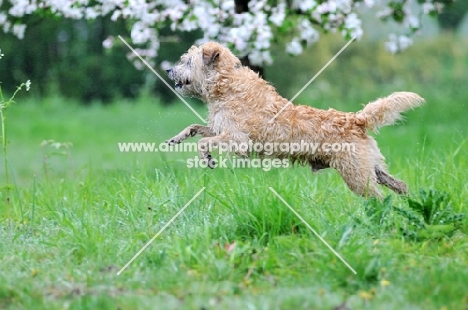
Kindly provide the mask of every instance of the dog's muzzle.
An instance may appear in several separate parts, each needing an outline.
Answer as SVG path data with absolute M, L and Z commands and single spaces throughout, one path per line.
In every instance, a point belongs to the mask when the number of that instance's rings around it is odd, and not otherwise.
M 185 85 L 186 85 L 190 84 L 189 80 L 184 83 L 176 78 L 174 75 L 174 72 L 172 68 L 166 70 L 167 73 L 169 78 L 174 81 L 175 81 L 175 87 L 176 89 L 181 88 Z
M 169 78 L 172 80 L 174 79 L 173 74 L 173 70 L 171 67 L 170 69 L 166 69 L 166 72 Z

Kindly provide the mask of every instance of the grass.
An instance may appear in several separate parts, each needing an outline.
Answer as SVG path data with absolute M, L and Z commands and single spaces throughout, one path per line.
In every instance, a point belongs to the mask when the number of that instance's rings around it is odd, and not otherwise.
M 11 192 L 11 214 L 0 208 L 0 247 L 0 308 L 11 309 L 290 309 L 332 309 L 344 303 L 352 309 L 463 309 L 468 307 L 466 287 L 468 256 L 467 217 L 452 223 L 454 229 L 441 231 L 435 222 L 418 231 L 408 213 L 419 216 L 406 199 L 392 195 L 387 205 L 358 198 L 348 190 L 336 172 L 327 170 L 313 176 L 307 168 L 272 169 L 269 173 L 259 169 L 187 169 L 185 160 L 195 154 L 177 153 L 119 153 L 117 142 L 163 142 L 186 126 L 199 121 L 184 105 L 163 108 L 147 97 L 131 104 L 122 100 L 106 107 L 95 105 L 84 108 L 59 98 L 39 100 L 22 98 L 8 111 L 10 183 L 16 185 Z M 451 65 L 461 66 L 459 62 L 448 59 L 442 76 L 421 82 L 408 70 L 396 68 L 396 73 L 409 78 L 400 87 L 419 91 L 427 100 L 427 106 L 408 113 L 405 124 L 383 128 L 377 138 L 392 173 L 408 183 L 413 205 L 432 205 L 421 197 L 420 188 L 446 194 L 453 214 L 468 213 L 468 144 L 466 140 L 466 94 L 452 87 L 467 77 L 447 76 Z M 350 90 L 341 99 L 336 89 L 317 88 L 321 95 L 307 103 L 326 108 L 330 106 L 353 111 L 360 110 L 360 103 L 376 98 L 379 85 L 369 83 L 359 92 Z M 270 185 L 358 272 L 355 276 L 269 189 Z M 122 273 L 118 272 L 202 187 L 207 187 L 168 228 Z M 446 45 L 443 40 L 437 43 L 424 43 L 419 51 Z M 413 67 L 424 67 L 423 59 L 413 59 Z M 409 56 L 401 55 L 400 62 L 410 62 Z M 54 140 L 57 144 L 40 145 L 45 140 Z M 331 103 L 321 100 L 329 95 L 334 98 Z M 383 82 L 385 91 L 396 87 Z M 419 237 L 408 235 L 407 231 L 417 231 Z M 204 116 L 205 108 L 198 106 L 197 110 Z M 360 75 L 361 82 L 372 77 Z

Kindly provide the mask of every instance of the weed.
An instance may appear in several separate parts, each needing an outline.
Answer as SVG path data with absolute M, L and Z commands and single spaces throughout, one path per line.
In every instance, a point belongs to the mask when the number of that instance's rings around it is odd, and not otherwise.
M 4 154 L 3 162 L 5 173 L 5 184 L 0 187 L 0 191 L 1 190 L 5 192 L 5 199 L 7 207 L 7 218 L 10 219 L 10 190 L 14 187 L 10 183 L 10 176 L 8 159 L 7 152 L 8 139 L 7 130 L 7 109 L 14 103 L 15 103 L 14 99 L 19 91 L 24 87 L 29 91 L 31 84 L 30 79 L 24 83 L 18 86 L 13 94 L 9 99 L 5 99 L 2 90 L 0 80 L 0 110 L 1 132 L 1 137 L 3 156 Z M 0 59 L 4 56 L 0 51 Z
M 407 199 L 409 209 L 405 210 L 397 207 L 393 208 L 400 214 L 405 217 L 409 224 L 406 229 L 403 229 L 404 235 L 421 240 L 439 238 L 452 235 L 457 230 L 465 217 L 467 213 L 455 213 L 452 207 L 451 199 L 447 193 L 431 189 L 427 191 L 420 189 L 418 200 L 410 198 Z
M 395 223 L 402 223 L 400 229 L 403 235 L 408 238 L 420 240 L 439 238 L 452 235 L 460 226 L 467 213 L 455 213 L 452 207 L 451 199 L 447 193 L 438 191 L 434 189 L 427 190 L 421 189 L 418 196 L 415 198 L 406 197 L 407 207 L 396 206 L 392 201 L 392 196 L 388 196 L 382 201 L 375 199 L 371 199 L 365 203 L 365 211 L 370 222 L 381 229 L 391 230 L 395 227 Z M 391 213 L 394 211 L 400 218 Z

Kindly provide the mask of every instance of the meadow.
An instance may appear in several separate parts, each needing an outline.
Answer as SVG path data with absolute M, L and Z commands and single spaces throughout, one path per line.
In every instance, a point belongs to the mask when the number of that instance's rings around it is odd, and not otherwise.
M 405 181 L 410 189 L 409 197 L 400 197 L 384 189 L 387 198 L 383 201 L 367 200 L 352 194 L 335 171 L 328 169 L 312 175 L 308 166 L 279 169 L 188 169 L 185 161 L 195 153 L 119 152 L 118 142 L 163 142 L 190 124 L 199 122 L 198 118 L 180 102 L 166 107 L 144 94 L 137 100 L 118 99 L 111 105 L 92 104 L 85 107 L 64 98 L 39 98 L 22 91 L 7 111 L 9 187 L 2 187 L 0 215 L 0 309 L 431 309 L 468 309 L 468 152 L 467 123 L 468 40 L 453 36 L 421 41 L 403 54 L 392 56 L 375 43 L 355 43 L 296 99 L 298 103 L 357 112 L 364 103 L 398 90 L 415 91 L 426 99 L 426 105 L 405 114 L 405 121 L 394 126 L 382 128 L 376 138 L 393 175 Z M 311 48 L 309 52 L 295 59 L 277 56 L 275 64 L 266 69 L 267 78 L 286 96 L 292 97 L 343 45 L 343 41 L 332 39 Z M 356 275 L 324 245 L 272 191 L 270 186 L 301 215 L 355 270 Z M 200 191 L 198 195 L 186 208 L 126 269 L 121 269 Z M 194 101 L 190 101 L 201 115 L 206 115 L 206 108 Z M 4 186 L 5 167 L 0 172 Z

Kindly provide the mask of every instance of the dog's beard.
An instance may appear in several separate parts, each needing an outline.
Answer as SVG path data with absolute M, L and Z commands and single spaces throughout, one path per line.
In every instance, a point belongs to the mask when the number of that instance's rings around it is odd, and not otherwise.
M 187 80 L 185 81 L 180 80 L 176 80 L 175 83 L 175 90 L 179 93 L 184 96 L 190 96 L 191 92 L 190 90 L 191 82 Z
M 183 81 L 181 80 L 176 80 L 175 83 L 175 89 L 177 90 L 181 90 L 189 86 L 192 83 L 188 80 Z
M 168 78 L 174 82 L 174 87 L 176 91 L 182 94 L 185 94 L 186 92 L 187 86 L 191 86 L 191 82 L 189 78 L 183 77 L 178 74 L 176 70 L 173 70 L 168 73 Z
M 180 80 L 176 79 L 174 82 L 174 87 L 177 92 L 183 96 L 196 98 L 200 98 L 200 96 L 197 91 L 195 85 L 189 80 Z
M 178 89 L 182 89 L 191 84 L 191 80 L 189 78 L 181 76 L 175 75 L 174 74 L 173 80 L 175 84 L 175 88 Z

